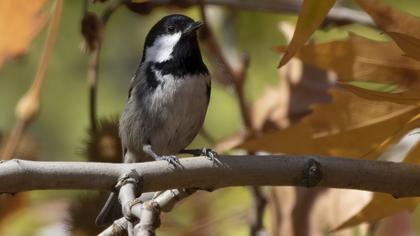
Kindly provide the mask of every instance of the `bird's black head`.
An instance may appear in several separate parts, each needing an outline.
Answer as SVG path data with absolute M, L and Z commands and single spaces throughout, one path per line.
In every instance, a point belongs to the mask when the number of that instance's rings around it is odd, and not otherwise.
M 170 70 L 194 70 L 198 69 L 207 71 L 201 57 L 200 49 L 198 45 L 197 36 L 196 32 L 203 24 L 188 17 L 183 15 L 170 15 L 164 17 L 160 20 L 152 27 L 147 35 L 146 40 L 144 45 L 142 62 L 148 62 L 165 67 L 168 71 L 171 66 Z
M 150 30 L 147 36 L 146 41 L 146 46 L 151 46 L 159 36 L 170 35 L 176 35 L 179 33 L 184 36 L 189 36 L 187 35 L 193 36 L 195 35 L 195 31 L 203 24 L 198 21 L 196 22 L 189 17 L 184 15 L 175 14 L 173 15 L 169 15 L 164 17 L 155 24 Z

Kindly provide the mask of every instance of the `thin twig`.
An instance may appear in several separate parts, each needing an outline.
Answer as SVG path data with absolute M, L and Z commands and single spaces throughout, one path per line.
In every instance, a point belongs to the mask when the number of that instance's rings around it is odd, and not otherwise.
M 253 197 L 253 204 L 254 204 L 252 208 L 253 210 L 251 217 L 252 217 L 251 222 L 250 235 L 253 236 L 259 236 L 268 235 L 264 228 L 263 221 L 265 208 L 267 204 L 267 202 L 266 198 L 263 193 L 261 187 L 257 186 L 253 186 L 249 188 L 251 192 Z
M 100 53 L 102 45 L 102 40 L 98 40 L 97 44 L 97 48 L 93 50 L 90 54 L 88 64 L 88 76 L 89 98 L 89 114 L 91 129 L 93 131 L 95 131 L 97 127 L 97 105 L 96 107 L 97 101 L 97 85 L 99 77 L 99 67 Z
M 316 201 L 321 194 L 325 192 L 326 188 L 321 188 L 307 189 L 297 187 L 299 188 L 295 188 L 296 194 L 295 199 L 295 203 L 291 214 L 292 218 L 292 225 L 293 235 L 298 236 L 306 236 L 310 235 L 311 223 L 310 219 L 311 219 L 312 214 L 311 214 Z
M 240 70 L 236 73 L 234 85 L 235 91 L 240 108 L 241 116 L 245 126 L 247 129 L 251 130 L 252 126 L 252 122 L 249 110 L 249 104 L 245 96 L 245 87 L 246 75 L 249 65 L 249 56 L 245 54 L 243 54 L 241 60 L 241 66 Z
M 128 221 L 123 217 L 115 221 L 114 222 L 114 223 L 99 234 L 97 235 L 100 236 L 119 236 L 126 235 L 125 232 L 127 231 L 128 225 Z
M 53 9 L 53 14 L 51 18 L 43 50 L 34 80 L 31 86 L 26 93 L 19 101 L 16 107 L 16 123 L 11 133 L 11 136 L 5 147 L 0 159 L 11 159 L 15 154 L 19 144 L 26 129 L 36 117 L 39 111 L 40 102 L 39 101 L 42 83 L 44 79 L 55 43 L 58 32 L 62 9 L 63 1 L 61 0 L 57 0 L 54 5 Z
M 20 142 L 28 124 L 28 122 L 24 122 L 24 120 L 18 119 L 17 119 L 15 125 L 5 146 L 1 156 L 0 155 L 0 160 L 6 160 L 11 159 L 16 152 L 20 143 Z
M 220 83 L 225 84 L 232 85 L 234 80 L 234 73 L 232 69 L 229 65 L 222 52 L 208 23 L 207 18 L 204 7 L 201 4 L 199 10 L 200 8 L 201 19 L 203 20 L 204 24 L 203 28 L 200 32 L 200 39 L 202 39 L 202 44 L 209 60 L 213 67 L 213 73 L 212 77 L 220 82 Z
M 88 12 L 88 5 L 89 0 L 85 0 L 84 8 L 83 9 L 85 18 L 92 17 L 88 19 L 99 21 L 96 24 L 97 29 L 90 29 L 98 32 L 87 32 L 91 34 L 97 34 L 92 39 L 88 39 L 85 35 L 86 41 L 93 40 L 96 42 L 87 42 L 87 44 L 92 44 L 95 46 L 90 46 L 89 51 L 90 53 L 88 63 L 88 69 L 87 78 L 89 90 L 89 117 L 91 129 L 93 131 L 95 131 L 97 127 L 97 86 L 99 79 L 99 70 L 101 50 L 103 41 L 102 37 L 105 26 L 114 12 L 128 0 L 115 0 L 110 3 L 104 10 L 100 18 L 98 20 L 95 15 L 92 16 L 88 14 L 94 14 Z
M 271 188 L 270 193 L 270 199 L 269 201 L 271 205 L 270 210 L 271 208 L 271 226 L 272 224 L 271 231 L 271 235 L 276 236 L 281 235 L 281 225 L 283 220 L 282 217 L 281 207 L 282 207 L 280 203 L 281 196 L 278 196 L 278 193 L 276 192 L 276 188 Z

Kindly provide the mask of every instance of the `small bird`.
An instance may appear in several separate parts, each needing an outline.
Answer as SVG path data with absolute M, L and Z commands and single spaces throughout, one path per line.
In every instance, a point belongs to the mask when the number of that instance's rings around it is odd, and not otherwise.
M 203 24 L 186 16 L 177 14 L 164 17 L 155 24 L 150 30 L 145 41 L 141 62 L 131 80 L 129 87 L 128 101 L 119 122 L 119 132 L 122 142 L 124 161 L 125 163 L 164 160 L 175 166 L 179 161 L 175 155 L 179 153 L 187 153 L 195 155 L 205 155 L 212 159 L 216 158 L 216 153 L 209 149 L 185 150 L 200 130 L 203 124 L 209 102 L 211 89 L 211 78 L 201 55 L 196 32 Z M 109 224 L 122 215 L 121 206 L 118 201 L 118 193 L 112 192 L 96 220 L 96 225 L 105 225 Z

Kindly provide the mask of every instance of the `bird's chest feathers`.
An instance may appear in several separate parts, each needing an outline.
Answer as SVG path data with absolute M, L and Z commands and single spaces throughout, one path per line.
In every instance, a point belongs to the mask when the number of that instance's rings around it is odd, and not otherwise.
M 196 105 L 194 105 L 193 101 L 198 102 L 197 106 L 206 106 L 208 99 L 206 90 L 209 85 L 209 75 L 186 75 L 182 77 L 178 77 L 171 75 L 162 75 L 160 71 L 154 69 L 153 73 L 156 81 L 156 85 L 152 94 L 151 95 L 151 102 L 153 103 L 153 107 L 166 107 L 171 109 L 169 110 L 174 110 L 181 109 L 177 112 L 181 112 L 186 109 L 193 110 Z
M 157 85 L 154 89 L 149 98 L 148 113 L 153 115 L 156 119 L 154 122 L 153 134 L 150 139 L 152 146 L 162 154 L 172 154 L 177 152 L 188 145 L 199 131 L 203 123 L 205 116 L 209 99 L 209 93 L 210 79 L 209 75 L 187 75 L 181 78 L 178 78 L 172 75 L 161 75 L 160 71 L 156 71 L 155 76 L 157 81 Z

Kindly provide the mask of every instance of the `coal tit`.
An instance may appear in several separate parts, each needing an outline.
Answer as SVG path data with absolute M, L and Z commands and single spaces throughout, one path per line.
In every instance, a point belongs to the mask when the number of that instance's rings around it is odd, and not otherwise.
M 203 24 L 183 15 L 169 15 L 157 22 L 150 30 L 145 41 L 142 58 L 135 74 L 132 78 L 129 87 L 128 101 L 119 122 L 119 131 L 122 142 L 124 159 L 125 163 L 159 160 L 165 160 L 174 165 L 177 161 L 176 155 L 181 152 L 195 154 L 197 150 L 183 150 L 189 145 L 200 130 L 203 124 L 209 101 L 211 86 L 211 79 L 207 68 L 202 59 L 196 32 Z M 111 193 L 108 200 L 96 219 L 96 224 L 101 225 L 109 224 L 122 215 L 121 207 L 118 201 L 118 193 Z M 205 155 L 214 156 L 213 152 L 205 150 Z

